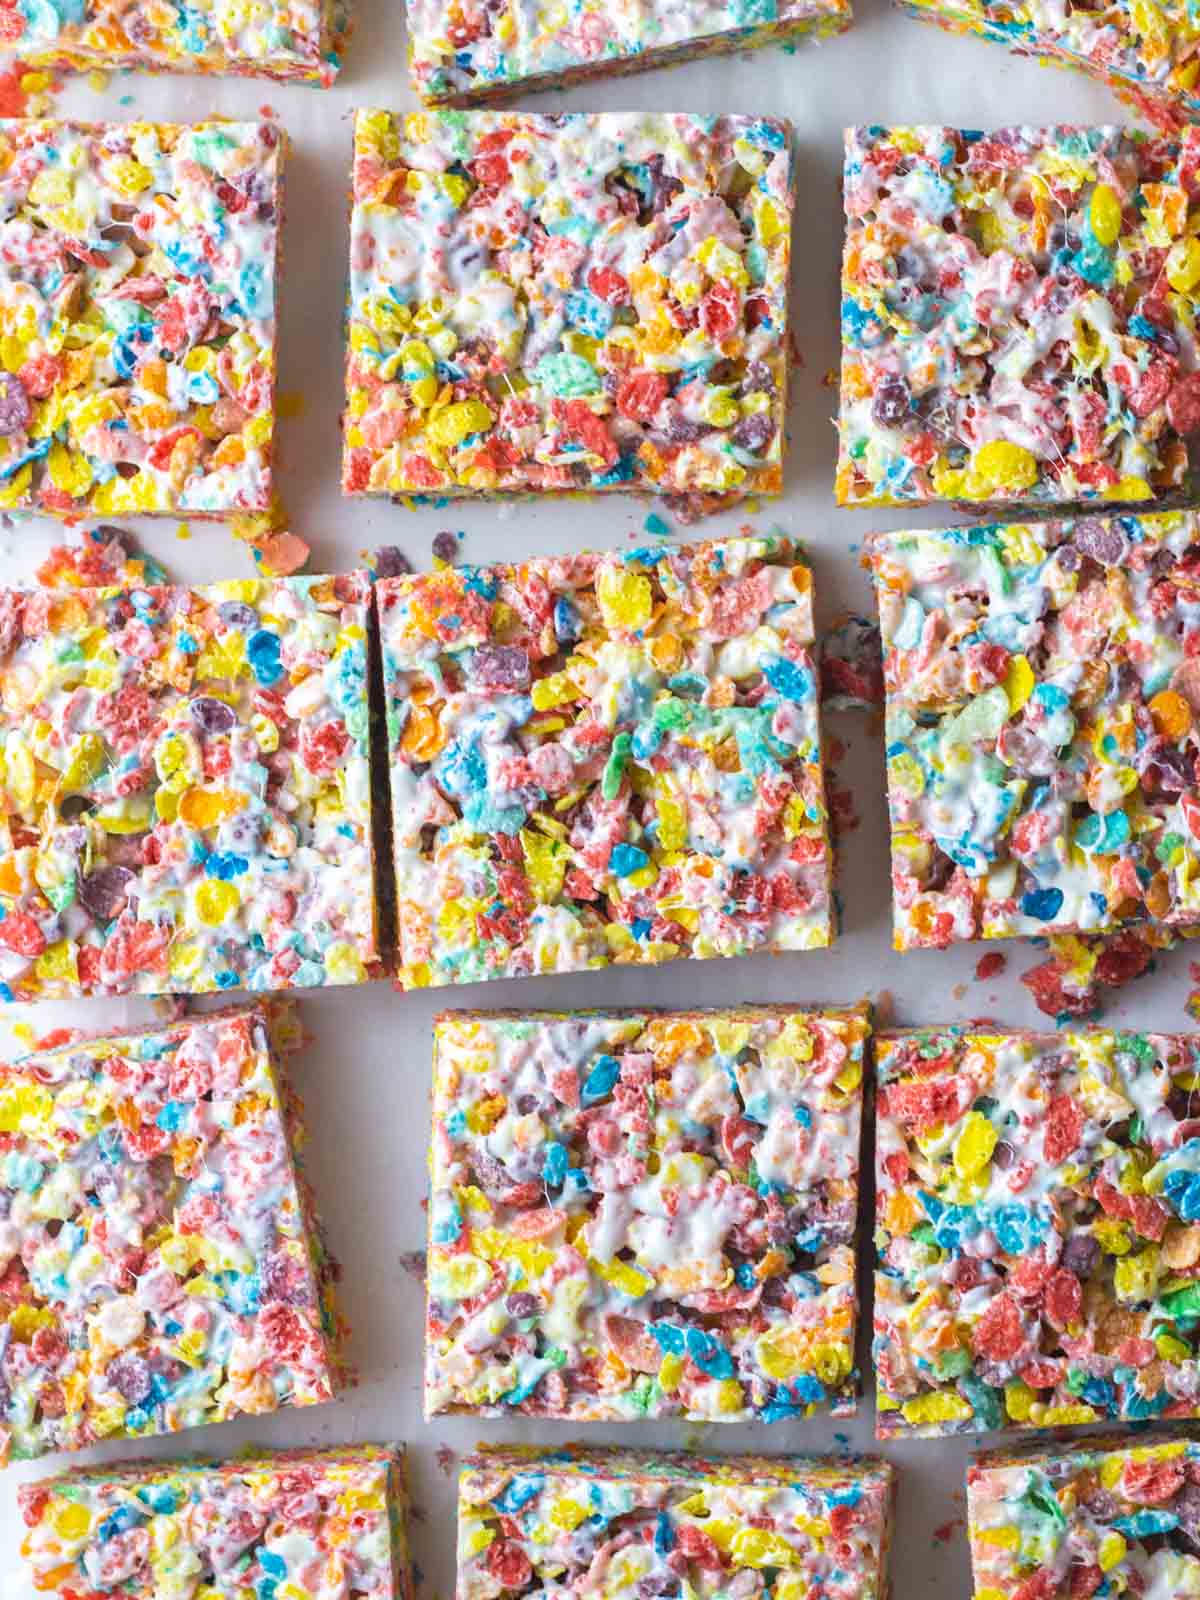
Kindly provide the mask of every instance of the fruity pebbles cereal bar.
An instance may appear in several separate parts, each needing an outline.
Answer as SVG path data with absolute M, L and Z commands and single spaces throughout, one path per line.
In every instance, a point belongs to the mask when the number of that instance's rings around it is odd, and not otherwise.
M 512 0 L 496 6 L 477 0 L 407 0 L 410 67 L 418 94 L 428 101 L 461 105 L 549 86 L 566 87 L 574 83 L 792 39 L 810 33 L 821 39 L 846 29 L 853 20 L 849 0 L 673 0 L 671 5 L 651 5 L 645 0 L 623 0 L 615 5 L 589 0 L 570 11 L 543 3 L 524 5 Z
M 37 1590 L 59 1600 L 100 1593 L 128 1600 L 162 1600 L 166 1595 L 290 1600 L 300 1596 L 347 1596 L 357 1600 L 411 1600 L 413 1591 L 406 1529 L 407 1507 L 403 1449 L 399 1446 L 359 1445 L 320 1450 L 293 1450 L 233 1461 L 201 1460 L 117 1463 L 94 1466 L 19 1487 L 18 1494 L 27 1529 L 22 1548 Z
M 275 123 L 106 124 L 14 119 L 0 121 L 0 426 L 0 509 L 34 509 L 70 516 L 179 512 L 217 516 L 270 508 L 276 326 L 275 297 L 283 136 Z
M 972 33 L 1058 65 L 1079 68 L 1108 83 L 1115 92 L 1160 125 L 1173 126 L 1200 113 L 1200 95 L 1196 91 L 1200 62 L 1196 57 L 1200 36 L 1195 11 L 1182 0 L 1134 0 L 1091 7 L 1058 4 L 1051 0 L 1003 0 L 995 5 L 983 0 L 898 0 L 900 7 L 919 20 L 932 21 L 952 33 Z
M 836 1461 L 796 1457 L 670 1455 L 565 1447 L 484 1446 L 459 1475 L 458 1600 L 490 1600 L 501 1593 L 531 1597 L 553 1591 L 587 1593 L 597 1586 L 612 1594 L 692 1595 L 708 1600 L 720 1595 L 751 1596 L 765 1592 L 763 1570 L 773 1569 L 769 1592 L 778 1600 L 885 1600 L 894 1497 L 894 1470 L 885 1461 L 847 1457 Z
M 238 581 L 195 587 L 0 592 L 0 996 L 24 1000 L 85 994 L 193 993 L 241 986 L 260 990 L 362 981 L 375 952 L 366 672 L 370 587 L 364 574 Z
M 877 1251 L 875 1343 L 879 1437 L 1200 1416 L 1200 1145 L 1194 1111 L 1200 1079 L 1200 1036 L 1090 1030 L 1047 1035 L 944 1029 L 877 1036 Z
M 846 133 L 844 193 L 847 228 L 843 273 L 840 450 L 836 492 L 841 505 L 874 505 L 941 500 L 1059 504 L 1081 501 L 1152 501 L 1182 488 L 1189 465 L 1189 440 L 1200 424 L 1200 377 L 1193 326 L 1200 283 L 1200 129 L 1188 129 L 1177 144 L 1133 129 L 1021 126 L 986 134 L 943 127 L 857 128 Z
M 536 559 L 520 565 L 461 567 L 384 581 L 377 586 L 384 663 L 402 982 L 417 987 L 634 963 L 823 947 L 832 941 L 831 864 L 821 760 L 810 573 L 797 542 L 780 533 L 704 544 Z
M 582 1421 L 677 1417 L 708 1421 L 779 1420 L 855 1408 L 855 1258 L 863 1057 L 869 1023 L 865 1010 L 804 1012 L 779 1008 L 666 1014 L 446 1014 L 436 1020 L 426 1386 L 427 1410 L 503 1415 L 511 1410 Z
M 967 1492 L 975 1600 L 1053 1600 L 1057 1597 L 1135 1595 L 1144 1600 L 1177 1600 L 1200 1595 L 1200 1443 L 1193 1439 L 1171 1438 L 1142 1442 L 1112 1437 L 1079 1440 L 1072 1449 L 982 1454 L 969 1469 Z
M 331 1289 L 334 1268 L 325 1255 L 308 1190 L 294 1168 L 290 1145 L 305 1137 L 297 1105 L 282 1098 L 266 1016 L 260 1011 L 230 1011 L 112 1036 L 71 1040 L 0 1066 L 0 1262 L 0 1456 L 19 1460 L 117 1437 L 141 1438 L 332 1398 L 339 1384 L 341 1331 Z
M 80 0 L 68 7 L 49 0 L 22 0 L 16 6 L 6 2 L 0 15 L 0 36 L 18 51 L 25 64 L 59 70 L 125 69 L 258 77 L 330 85 L 336 80 L 348 25 L 346 0 L 262 0 L 253 6 L 222 0 L 201 7 L 158 3 L 154 0 Z
M 490 496 L 585 489 L 684 496 L 698 509 L 781 488 L 786 369 L 786 305 L 792 196 L 789 126 L 764 118 L 651 114 L 393 113 L 363 110 L 356 121 L 343 486 L 348 493 Z
M 901 950 L 973 939 L 1072 931 L 1095 935 L 1146 917 L 1174 927 L 1200 919 L 1200 730 L 1200 626 L 1196 605 L 1200 555 L 1200 516 L 1187 512 L 878 535 L 867 546 L 879 598 L 886 662 L 888 784 L 891 820 L 895 943 Z

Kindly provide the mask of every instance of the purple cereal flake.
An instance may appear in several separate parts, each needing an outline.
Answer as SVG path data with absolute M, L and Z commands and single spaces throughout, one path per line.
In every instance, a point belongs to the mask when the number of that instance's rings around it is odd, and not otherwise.
M 151 1371 L 146 1361 L 136 1354 L 122 1354 L 111 1362 L 106 1371 L 107 1380 L 129 1404 L 138 1405 L 150 1395 L 152 1384 Z
M 775 432 L 775 423 L 766 412 L 756 412 L 745 418 L 736 425 L 731 436 L 732 444 L 753 454 L 761 453 L 769 443 Z
M 470 665 L 471 685 L 486 689 L 523 690 L 528 687 L 530 680 L 530 666 L 527 652 L 519 646 L 482 644 L 474 652 Z
M 190 703 L 190 712 L 193 720 L 201 733 L 208 736 L 217 735 L 230 732 L 236 724 L 237 718 L 232 708 L 221 700 L 208 696 L 199 696 Z
M 243 630 L 256 627 L 258 623 L 258 614 L 250 605 L 236 601 L 227 601 L 218 606 L 218 613 L 222 621 L 229 627 Z
M 377 579 L 393 578 L 410 574 L 413 570 L 412 564 L 404 553 L 397 546 L 382 546 L 376 550 L 374 560 L 374 574 Z
M 432 551 L 435 558 L 447 562 L 453 562 L 458 554 L 458 537 L 455 533 L 448 530 L 442 530 L 435 535 L 432 544 Z
M 1074 530 L 1073 543 L 1078 550 L 1106 568 L 1118 566 L 1126 555 L 1129 543 L 1115 522 L 1096 518 L 1085 518 L 1077 523 Z
M 25 432 L 31 419 L 31 408 L 28 396 L 19 378 L 13 373 L 0 372 L 0 435 L 10 436 Z
M 79 883 L 78 898 L 81 905 L 97 922 L 106 923 L 113 921 L 125 906 L 129 889 L 135 878 L 134 872 L 125 866 L 106 865 L 85 876 Z

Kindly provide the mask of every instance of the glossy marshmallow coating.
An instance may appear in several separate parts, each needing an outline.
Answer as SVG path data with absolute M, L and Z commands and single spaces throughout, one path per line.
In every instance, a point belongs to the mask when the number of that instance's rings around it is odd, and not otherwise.
M 426 1410 L 537 1414 L 582 1421 L 678 1417 L 709 1421 L 788 1420 L 831 1407 L 839 1415 L 853 1411 L 859 1384 L 853 1365 L 857 1305 L 854 1266 L 863 1063 L 868 1023 L 864 1013 L 749 1009 L 720 1012 L 592 1015 L 445 1014 L 436 1024 L 426 1370 Z
M 635 963 L 823 947 L 832 940 L 831 862 L 821 764 L 809 570 L 795 541 L 780 533 L 704 544 L 536 559 L 518 566 L 460 567 L 379 583 L 402 983 L 418 987 Z

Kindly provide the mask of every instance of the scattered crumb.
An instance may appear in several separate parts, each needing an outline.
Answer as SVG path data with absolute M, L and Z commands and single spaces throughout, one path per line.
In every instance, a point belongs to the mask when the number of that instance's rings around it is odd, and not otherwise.
M 881 639 L 878 623 L 852 612 L 843 612 L 836 617 L 821 637 L 819 651 L 821 696 L 823 705 L 832 710 L 873 710 L 884 705 L 884 681 Z
M 0 117 L 43 116 L 50 110 L 55 96 L 61 87 L 61 81 L 51 73 L 31 68 L 18 59 L 14 59 L 8 70 L 0 74 Z
M 986 981 L 1004 972 L 1007 966 L 1007 957 L 999 952 L 989 952 L 980 958 L 976 965 L 975 976 L 977 980 Z
M 56 590 L 76 590 L 82 587 L 133 586 L 170 582 L 166 569 L 153 559 L 138 550 L 132 535 L 117 526 L 99 525 L 90 529 L 77 526 L 69 530 L 66 543 L 52 547 L 47 557 L 36 570 L 37 581 L 44 587 Z
M 401 1269 L 414 1280 L 423 1284 L 426 1277 L 427 1264 L 426 1251 L 422 1249 L 403 1252 L 399 1258 Z
M 382 546 L 373 553 L 363 552 L 363 558 L 375 579 L 379 579 L 396 577 L 410 574 L 414 570 L 412 564 L 404 553 L 397 546 Z
M 1023 973 L 1020 981 L 1029 989 L 1039 1009 L 1061 1026 L 1082 1018 L 1097 1019 L 1110 995 L 1154 968 L 1156 954 L 1174 947 L 1179 939 L 1174 932 L 1147 924 L 1111 935 L 1051 935 L 1046 942 L 1052 954 Z
M 447 563 L 452 563 L 457 559 L 459 542 L 465 537 L 461 530 L 457 533 L 449 530 L 442 530 L 435 535 L 432 542 L 432 553 L 435 560 Z

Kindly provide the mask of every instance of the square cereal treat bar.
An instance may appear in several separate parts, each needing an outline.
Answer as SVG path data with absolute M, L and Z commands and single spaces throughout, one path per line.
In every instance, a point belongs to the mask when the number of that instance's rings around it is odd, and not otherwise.
M 853 1413 L 859 1385 L 853 1366 L 856 1314 L 855 1253 L 863 1062 L 869 1023 L 866 1011 L 806 1011 L 764 1007 L 727 1011 L 648 1014 L 447 1013 L 436 1021 L 426 1372 L 426 1412 L 525 1413 L 586 1422 L 680 1417 L 707 1421 L 784 1420 L 832 1407 L 835 1416 Z
M 356 122 L 348 335 L 344 471 L 345 492 L 479 497 L 578 490 L 684 496 L 700 509 L 781 488 L 786 377 L 786 309 L 792 194 L 789 125 L 764 118 L 651 114 L 416 113 L 361 111 Z
M 1003 0 L 993 5 L 984 0 L 897 0 L 916 19 L 932 21 L 952 33 L 973 33 L 1053 64 L 1081 69 L 1102 81 L 1149 120 L 1165 128 L 1177 128 L 1200 112 L 1200 96 L 1197 92 L 1197 23 L 1185 0 L 1157 0 L 1152 8 L 1135 4 L 1097 7 L 1056 5 L 1050 0 Z
M 123 1600 L 162 1600 L 163 1596 L 234 1597 L 354 1596 L 356 1600 L 412 1600 L 413 1588 L 407 1534 L 407 1499 L 403 1446 L 367 1444 L 316 1450 L 287 1450 L 230 1461 L 202 1459 L 105 1463 L 19 1486 L 18 1497 L 28 1530 L 21 1547 L 37 1590 L 59 1600 L 100 1592 L 120 1594 Z
M 292 1148 L 305 1138 L 298 1105 L 280 1088 L 267 1016 L 258 1010 L 217 1013 L 125 1034 L 66 1041 L 0 1067 L 0 1262 L 0 1458 L 24 1459 L 118 1437 L 141 1438 L 333 1398 L 341 1377 L 340 1322 L 331 1291 L 335 1268 L 324 1252 L 309 1190 L 295 1169 Z
M 654 5 L 645 0 L 625 0 L 610 6 L 590 0 L 571 11 L 510 0 L 496 6 L 474 0 L 407 0 L 410 68 L 417 91 L 426 101 L 465 105 L 546 87 L 565 87 L 576 83 L 796 38 L 807 33 L 821 39 L 846 29 L 853 19 L 849 0 L 772 0 L 765 5 L 749 0 L 693 0 L 687 5 Z
M 1089 1030 L 1048 1035 L 946 1029 L 881 1034 L 877 1038 L 877 1255 L 874 1364 L 878 1373 L 879 1437 L 1200 1416 L 1200 1147 L 1193 1107 L 1200 1082 L 1200 1036 Z
M 1150 1600 L 1179 1600 L 1200 1594 L 1200 1443 L 1194 1439 L 1157 1438 L 1141 1441 L 1112 1436 L 1087 1438 L 1054 1449 L 986 1453 L 976 1458 L 967 1475 L 967 1498 L 975 1600 L 1038 1600 L 1042 1597 L 1138 1595 Z
M 846 134 L 840 451 L 835 494 L 844 506 L 939 501 L 1055 503 L 1158 500 L 1185 486 L 1190 438 L 1200 424 L 1200 385 L 1191 330 L 1200 275 L 1198 190 L 1200 129 L 1188 129 L 1178 143 L 1120 127 L 1011 127 L 990 134 L 929 126 L 849 129 Z
M 80 71 L 123 69 L 258 77 L 331 86 L 336 79 L 349 24 L 347 0 L 267 0 L 252 7 L 226 0 L 202 8 L 156 4 L 156 0 L 78 0 L 73 7 L 60 9 L 51 4 L 26 4 L 6 12 L 14 24 L 4 37 L 28 66 Z
M 752 1595 L 764 1592 L 763 1569 L 775 1569 L 770 1591 L 779 1600 L 886 1600 L 896 1478 L 891 1465 L 878 1459 L 680 1455 L 544 1446 L 483 1446 L 465 1465 L 459 1480 L 458 1577 L 456 1600 L 489 1600 L 501 1593 L 531 1598 L 552 1591 L 588 1593 L 602 1581 L 606 1594 L 686 1594 L 712 1600 L 719 1594 Z
M 0 124 L 0 350 L 0 509 L 34 509 L 67 516 L 158 513 L 222 516 L 270 508 L 274 421 L 275 299 L 284 137 L 276 123 L 103 124 L 9 118 Z
M 487 568 L 458 567 L 379 583 L 402 981 L 416 987 L 633 963 L 824 947 L 832 941 L 831 859 L 822 773 L 809 570 L 794 539 L 773 534 L 701 544 L 551 558 Z
M 974 939 L 1065 932 L 1102 933 L 1147 917 L 1175 927 L 1200 920 L 1200 796 L 1197 783 L 1200 705 L 1200 635 L 1193 596 L 1200 563 L 1200 517 L 1188 512 L 876 535 L 866 546 L 878 593 L 886 663 L 888 786 L 891 823 L 895 944 L 902 949 Z
M 240 986 L 258 990 L 362 981 L 376 953 L 368 747 L 366 627 L 372 595 L 365 574 L 75 592 L 0 590 L 0 996 L 22 1000 L 83 994 L 194 993 Z

